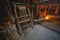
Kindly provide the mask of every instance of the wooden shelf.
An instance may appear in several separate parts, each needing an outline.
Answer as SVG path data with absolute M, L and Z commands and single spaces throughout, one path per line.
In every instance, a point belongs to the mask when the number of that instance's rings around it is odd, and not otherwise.
M 31 20 L 32 19 L 26 19 L 28 20 L 21 21 L 18 23 L 23 23 Z

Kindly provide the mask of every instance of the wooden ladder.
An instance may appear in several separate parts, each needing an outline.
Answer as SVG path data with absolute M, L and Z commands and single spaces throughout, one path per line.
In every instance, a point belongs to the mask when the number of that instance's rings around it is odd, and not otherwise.
M 23 29 L 23 28 L 27 27 L 28 28 L 30 24 L 33 29 L 33 25 L 32 16 L 28 7 L 27 9 L 26 6 L 22 5 L 14 5 L 15 17 L 15 18 L 17 22 L 18 28 L 18 32 L 24 34 Z M 29 22 L 30 22 L 30 23 L 29 24 Z M 24 25 L 25 24 L 27 25 Z M 22 25 L 23 25 L 23 26 L 22 27 Z

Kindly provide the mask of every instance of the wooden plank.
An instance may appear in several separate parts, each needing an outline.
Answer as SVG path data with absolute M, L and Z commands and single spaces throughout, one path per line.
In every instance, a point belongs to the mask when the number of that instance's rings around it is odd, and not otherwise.
M 32 19 L 29 19 L 21 21 L 18 23 L 23 23 L 31 20 Z
M 16 21 L 17 19 L 17 24 L 19 29 L 18 32 L 21 32 L 23 34 L 22 28 L 21 27 L 19 23 L 18 24 L 19 20 L 17 18 Z M 18 17 L 17 14 L 16 9 L 16 5 L 14 5 L 15 16 Z

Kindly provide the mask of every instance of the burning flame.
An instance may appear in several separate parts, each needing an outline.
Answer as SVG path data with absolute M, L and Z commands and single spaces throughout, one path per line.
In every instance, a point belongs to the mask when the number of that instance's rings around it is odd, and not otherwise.
M 48 15 L 45 19 L 49 19 Z

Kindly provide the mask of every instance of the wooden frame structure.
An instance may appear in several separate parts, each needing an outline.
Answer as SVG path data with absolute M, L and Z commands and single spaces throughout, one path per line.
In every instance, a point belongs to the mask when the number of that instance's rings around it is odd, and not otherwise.
M 29 27 L 30 24 L 33 29 L 33 25 L 32 16 L 30 12 L 29 8 L 27 8 L 26 4 L 24 5 L 23 3 L 23 5 L 18 3 L 14 3 L 14 9 L 15 15 L 14 13 L 16 21 L 18 29 L 18 33 L 20 33 L 24 34 L 24 30 L 23 32 L 24 29 Z M 25 24 L 27 25 L 24 25 Z M 22 25 L 23 25 L 23 26 L 22 27 Z

